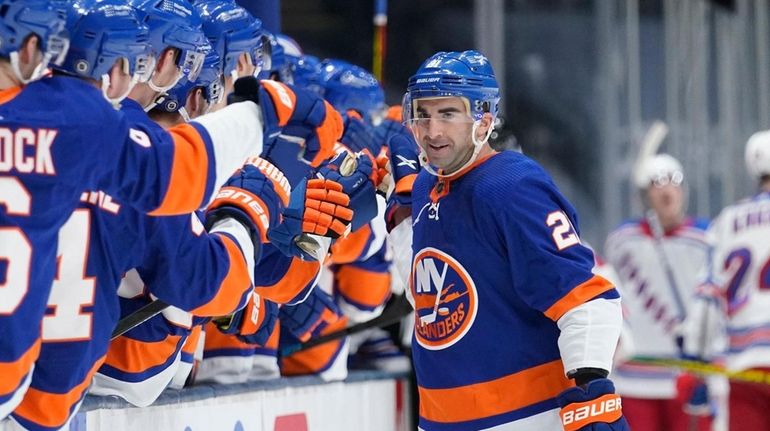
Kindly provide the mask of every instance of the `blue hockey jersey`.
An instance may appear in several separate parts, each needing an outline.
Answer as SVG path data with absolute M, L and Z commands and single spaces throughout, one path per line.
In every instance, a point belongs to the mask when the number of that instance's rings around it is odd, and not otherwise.
M 162 217 L 155 217 L 119 202 L 103 192 L 86 192 L 81 197 L 81 203 L 60 231 L 57 275 L 53 285 L 42 327 L 42 349 L 35 365 L 29 390 L 13 413 L 14 419 L 29 429 L 59 429 L 76 410 L 94 374 L 105 359 L 110 333 L 121 314 L 130 312 L 132 303 L 119 308 L 116 292 L 122 276 L 131 268 L 142 267 L 141 275 L 153 289 L 148 289 L 171 304 L 206 315 L 226 314 L 242 306 L 251 287 L 248 271 L 237 243 L 226 234 L 207 236 L 197 214 Z M 163 130 L 149 119 L 137 103 L 127 100 L 124 104 L 124 118 L 136 128 L 141 127 L 149 136 L 168 137 Z M 189 328 L 179 328 L 176 337 L 180 345 Z M 158 324 L 167 325 L 159 315 Z
M 409 282 L 416 309 L 413 354 L 420 397 L 420 427 L 425 430 L 458 431 L 482 429 L 516 421 L 557 409 L 556 396 L 573 383 L 566 378 L 558 344 L 559 328 L 555 322 L 572 308 L 596 297 L 617 298 L 617 293 L 608 281 L 591 273 L 594 262 L 592 252 L 579 242 L 576 213 L 547 175 L 534 161 L 516 152 L 503 152 L 478 160 L 473 168 L 458 177 L 440 180 L 426 172 L 420 173 L 414 184 L 412 213 L 413 233 L 413 265 Z M 532 430 L 546 429 L 534 423 Z

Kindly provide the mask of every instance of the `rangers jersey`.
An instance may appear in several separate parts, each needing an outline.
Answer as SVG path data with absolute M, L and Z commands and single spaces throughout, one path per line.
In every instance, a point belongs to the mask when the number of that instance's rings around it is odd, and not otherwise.
M 619 288 L 623 296 L 626 323 L 630 331 L 633 353 L 640 356 L 666 358 L 677 358 L 680 354 L 675 331 L 688 313 L 697 286 L 707 264 L 708 254 L 705 231 L 707 224 L 705 220 L 685 219 L 680 225 L 656 238 L 646 220 L 637 220 L 624 223 L 609 235 L 605 247 L 606 258 L 615 269 L 620 280 Z M 631 361 L 617 364 L 612 377 L 619 394 L 637 398 L 670 399 L 675 397 L 677 371 L 672 369 L 645 365 Z
M 535 163 L 519 153 L 503 152 L 477 160 L 471 169 L 452 177 L 439 179 L 423 171 L 415 180 L 412 197 L 413 261 L 409 287 L 415 306 L 415 327 L 412 347 L 420 400 L 420 428 L 426 430 L 453 431 L 476 430 L 506 425 L 504 429 L 529 430 L 560 429 L 556 396 L 573 384 L 567 377 L 560 353 L 558 320 L 572 309 L 596 298 L 616 299 L 619 295 L 608 281 L 592 273 L 593 253 L 579 242 L 576 212 L 561 195 L 547 174 Z
M 770 193 L 765 192 L 725 208 L 708 229 L 708 242 L 713 247 L 709 268 L 710 277 L 699 292 L 696 310 L 688 321 L 685 340 L 688 353 L 700 353 L 709 356 L 725 355 L 726 367 L 736 371 L 762 367 L 770 367 L 770 315 L 766 312 L 770 304 L 770 214 Z M 696 346 L 702 338 L 711 341 L 707 346 Z

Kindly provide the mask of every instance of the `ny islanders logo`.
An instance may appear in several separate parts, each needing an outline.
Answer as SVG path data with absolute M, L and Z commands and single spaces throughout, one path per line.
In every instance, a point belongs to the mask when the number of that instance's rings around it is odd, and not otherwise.
M 425 348 L 431 350 L 441 350 L 458 342 L 468 331 L 474 322 L 478 306 L 477 291 L 472 279 L 462 265 L 449 255 L 437 249 L 428 247 L 421 250 L 414 258 L 410 286 L 415 305 L 415 336 L 418 343 Z

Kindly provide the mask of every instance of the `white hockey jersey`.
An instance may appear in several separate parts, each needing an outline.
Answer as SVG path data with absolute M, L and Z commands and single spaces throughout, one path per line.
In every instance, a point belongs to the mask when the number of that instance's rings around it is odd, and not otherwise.
M 684 223 L 656 239 L 645 220 L 625 223 L 610 234 L 605 245 L 605 257 L 618 273 L 626 323 L 629 328 L 633 355 L 663 358 L 674 358 L 679 356 L 680 350 L 676 343 L 676 331 L 688 312 L 696 289 L 707 264 L 708 248 L 705 231 L 706 221 L 686 219 Z M 612 377 L 619 394 L 637 398 L 667 399 L 675 397 L 675 370 L 649 366 L 629 361 L 617 362 Z
M 713 248 L 709 276 L 706 286 L 697 299 L 696 311 L 686 326 L 685 348 L 690 353 L 697 353 L 709 357 L 725 355 L 725 366 L 734 371 L 770 366 L 770 281 L 770 193 L 761 193 L 751 199 L 747 199 L 725 208 L 708 229 L 708 240 Z M 698 340 L 707 340 L 711 343 L 705 346 L 706 350 L 698 352 Z M 727 335 L 726 345 L 718 345 L 722 334 Z

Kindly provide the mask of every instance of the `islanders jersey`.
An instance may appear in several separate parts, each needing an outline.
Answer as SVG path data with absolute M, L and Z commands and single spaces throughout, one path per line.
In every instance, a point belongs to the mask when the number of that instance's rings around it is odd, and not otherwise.
M 576 213 L 541 167 L 517 152 L 503 152 L 477 160 L 471 169 L 449 178 L 440 179 L 422 171 L 415 180 L 412 197 L 413 262 L 409 285 L 416 311 L 412 349 L 420 400 L 420 428 L 425 430 L 452 431 L 476 430 L 499 426 L 506 430 L 561 430 L 556 396 L 573 384 L 566 376 L 558 345 L 559 329 L 556 322 L 571 309 L 595 298 L 617 299 L 619 295 L 608 281 L 592 273 L 593 253 L 579 242 Z
M 704 220 L 685 219 L 682 224 L 667 232 L 659 239 L 655 238 L 646 220 L 637 220 L 624 223 L 609 235 L 605 247 L 606 258 L 615 269 L 620 279 L 619 289 L 623 295 L 624 315 L 630 332 L 634 355 L 676 359 L 680 354 L 675 331 L 687 315 L 695 292 L 708 261 L 708 248 L 705 231 L 708 222 Z M 631 362 L 617 363 L 612 378 L 619 394 L 637 398 L 670 399 L 676 396 L 676 370 Z
M 261 137 L 261 126 L 245 127 L 236 149 L 231 143 L 225 153 L 223 142 L 232 139 L 232 131 L 225 128 L 210 132 L 201 124 L 186 125 L 172 132 L 154 135 L 139 125 L 131 125 L 124 116 L 113 109 L 96 88 L 79 79 L 55 76 L 33 82 L 22 88 L 11 88 L 0 93 L 0 211 L 0 270 L 4 284 L 0 309 L 0 329 L 5 335 L 0 341 L 0 372 L 4 377 L 0 386 L 0 418 L 5 417 L 19 401 L 31 378 L 29 372 L 40 351 L 40 327 L 36 323 L 42 318 L 55 272 L 57 234 L 76 206 L 83 190 L 103 188 L 127 203 L 142 210 L 165 214 L 190 212 L 209 200 L 205 192 L 216 189 L 213 184 L 222 182 L 253 148 L 253 140 Z M 237 109 L 251 109 L 256 120 L 256 108 L 244 106 Z

